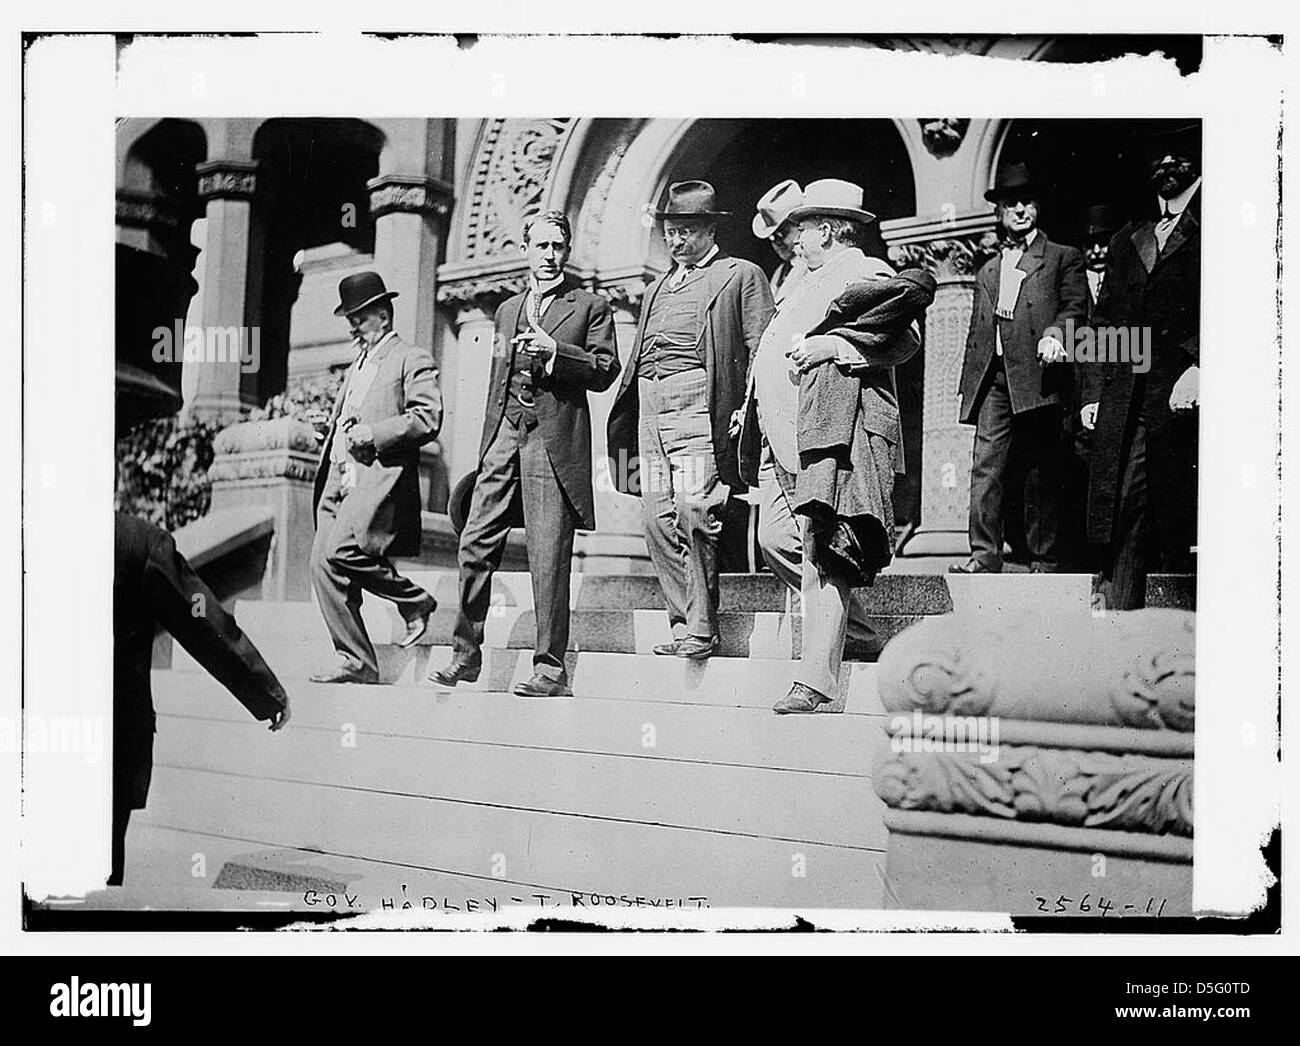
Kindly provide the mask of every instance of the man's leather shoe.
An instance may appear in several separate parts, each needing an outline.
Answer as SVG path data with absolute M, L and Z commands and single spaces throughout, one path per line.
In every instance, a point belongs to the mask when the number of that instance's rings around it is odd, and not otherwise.
M 669 656 L 675 656 L 677 653 L 683 641 L 682 639 L 674 639 L 671 642 L 654 646 L 653 651 L 654 655 Z
M 802 683 L 795 682 L 786 696 L 777 702 L 773 707 L 773 711 L 777 714 L 792 714 L 813 713 L 819 705 L 829 703 L 831 699 L 818 691 Z
M 970 559 L 966 563 L 958 564 L 953 564 L 948 567 L 948 572 L 958 574 L 1002 573 L 1001 564 L 994 566 L 975 559 Z
M 314 683 L 340 684 L 345 683 L 368 684 L 376 684 L 380 681 L 377 673 L 373 673 L 365 669 L 341 665 L 333 669 L 311 675 L 309 680 Z
M 429 676 L 432 681 L 442 686 L 453 687 L 460 682 L 475 682 L 479 677 L 481 670 L 481 665 L 469 665 L 454 660 L 451 664 Z
M 437 600 L 430 596 L 426 608 L 415 616 L 406 620 L 407 630 L 405 634 L 396 644 L 401 648 L 407 648 L 419 640 L 424 634 L 428 627 L 429 621 L 437 606 Z
M 1029 569 L 1031 573 L 1039 573 L 1054 574 L 1060 572 L 1060 567 L 1055 564 L 1050 564 L 1042 562 L 1035 562 L 1031 564 Z
M 565 678 L 553 679 L 536 672 L 532 678 L 516 685 L 513 689 L 513 693 L 518 696 L 543 698 L 572 696 L 572 691 Z
M 692 635 L 683 639 L 675 651 L 676 656 L 693 660 L 702 660 L 706 659 L 716 652 L 720 645 L 720 638 L 716 636 L 705 638 Z

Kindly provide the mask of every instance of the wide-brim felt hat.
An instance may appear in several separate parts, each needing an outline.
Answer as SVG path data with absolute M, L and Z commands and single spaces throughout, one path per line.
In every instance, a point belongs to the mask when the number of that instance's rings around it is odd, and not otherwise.
M 453 531 L 459 536 L 463 530 L 467 520 L 471 504 L 472 496 L 478 473 L 474 471 L 463 477 L 452 490 L 448 499 L 448 514 Z M 507 511 L 506 524 L 511 527 L 524 527 L 522 492 L 522 485 L 516 484 L 513 496 Z
M 840 217 L 869 224 L 877 218 L 875 214 L 863 208 L 864 192 L 862 187 L 850 182 L 832 178 L 814 181 L 805 186 L 803 202 L 789 213 L 787 220 L 796 221 L 812 217 Z
M 371 271 L 365 271 L 345 277 L 339 284 L 340 303 L 334 310 L 334 315 L 349 315 L 381 300 L 390 300 L 398 296 L 398 292 L 388 291 L 378 273 Z
M 755 215 L 752 224 L 753 233 L 759 239 L 770 239 L 788 219 L 791 212 L 804 201 L 804 194 L 798 183 L 792 179 L 787 179 L 766 192 L 757 202 Z
M 1121 225 L 1116 210 L 1108 205 L 1094 205 L 1083 210 L 1082 219 L 1083 234 L 1085 239 L 1092 240 L 1110 237 Z
M 689 180 L 671 184 L 668 190 L 667 201 L 664 208 L 655 212 L 656 221 L 670 218 L 681 219 L 701 219 L 708 220 L 732 216 L 731 212 L 718 210 L 716 206 L 716 194 L 712 185 L 706 182 L 697 180 Z
M 996 203 L 1011 197 L 1024 195 L 1036 197 L 1041 196 L 1045 188 L 1044 184 L 1032 178 L 1026 164 L 1009 164 L 999 175 L 994 185 L 984 193 L 985 201 Z

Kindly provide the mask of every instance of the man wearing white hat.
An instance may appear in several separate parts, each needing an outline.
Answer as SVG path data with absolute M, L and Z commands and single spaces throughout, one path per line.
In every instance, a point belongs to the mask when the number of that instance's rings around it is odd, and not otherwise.
M 811 560 L 808 518 L 796 515 L 796 482 L 800 467 L 799 424 L 801 374 L 831 361 L 848 370 L 864 372 L 864 384 L 874 385 L 881 393 L 880 410 L 897 412 L 891 369 L 880 370 L 868 380 L 864 371 L 879 359 L 869 361 L 846 339 L 832 335 L 806 336 L 824 321 L 832 304 L 851 286 L 894 277 L 894 270 L 883 260 L 868 257 L 861 248 L 864 229 L 876 216 L 863 208 L 863 188 L 840 179 L 822 179 L 806 186 L 803 202 L 786 215 L 795 228 L 795 249 L 808 270 L 781 302 L 762 339 L 751 370 L 750 394 L 743 417 L 740 454 L 746 480 L 754 481 L 754 429 L 760 431 L 776 483 L 766 488 L 771 498 L 760 537 L 766 550 L 789 545 L 778 537 L 798 526 L 802 547 L 797 563 L 804 623 L 800 666 L 791 692 L 773 707 L 778 713 L 809 712 L 834 699 L 850 614 L 850 588 Z M 899 362 L 913 355 L 920 343 L 915 326 L 898 339 Z M 863 639 L 874 639 L 860 611 L 854 614 Z M 793 582 L 793 571 L 777 570 L 778 574 Z M 881 515 L 888 514 L 888 497 Z
M 807 270 L 803 262 L 796 255 L 794 247 L 798 229 L 788 219 L 791 211 L 803 202 L 803 191 L 795 180 L 787 179 L 772 188 L 758 200 L 752 226 L 754 236 L 768 241 L 780 261 L 769 280 L 775 302 L 779 303 Z

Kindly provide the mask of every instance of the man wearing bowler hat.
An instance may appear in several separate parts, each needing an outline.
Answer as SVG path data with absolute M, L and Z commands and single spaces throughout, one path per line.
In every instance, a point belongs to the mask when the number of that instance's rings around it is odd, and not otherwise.
M 1089 539 L 1106 551 L 1107 602 L 1111 608 L 1125 610 L 1144 606 L 1147 569 L 1181 572 L 1194 569 L 1192 550 L 1196 543 L 1200 294 L 1200 125 L 1190 123 L 1149 134 L 1144 142 L 1153 193 L 1151 213 L 1120 228 L 1110 242 L 1106 274 L 1091 322 L 1097 328 L 1129 329 L 1149 337 L 1148 353 L 1140 368 L 1122 360 L 1093 365 L 1080 422 L 1092 432 L 1088 506 Z
M 1023 495 L 1024 526 L 1031 572 L 1053 572 L 1059 569 L 1059 533 L 1064 474 L 1063 412 L 1071 403 L 1072 375 L 1063 341 L 1067 321 L 1080 327 L 1086 322 L 1088 293 L 1083 256 L 1078 249 L 1053 242 L 1037 227 L 1041 187 L 1032 181 L 1024 164 L 1009 165 L 984 197 L 994 204 L 1001 241 L 998 255 L 984 264 L 977 274 L 972 313 L 960 383 L 960 422 L 976 426 L 972 457 L 969 519 L 970 559 L 948 569 L 959 574 L 1002 571 L 1006 492 L 1012 482 Z
M 658 654 L 705 659 L 718 650 L 718 542 L 729 489 L 744 490 L 729 429 L 732 415 L 742 404 L 749 362 L 774 309 L 768 279 L 755 263 L 727 256 L 716 243 L 717 225 L 729 214 L 717 209 L 713 186 L 694 179 L 670 185 L 666 207 L 656 213 L 674 266 L 647 287 L 634 344 L 611 410 L 607 433 L 610 472 L 617 490 L 641 497 L 645 536 L 665 596 L 673 640 L 654 649 Z
M 516 695 L 528 697 L 556 697 L 570 695 L 565 659 L 569 636 L 571 562 L 576 528 L 595 529 L 588 392 L 607 390 L 619 373 L 612 312 L 605 298 L 577 287 L 564 270 L 571 248 L 571 224 L 563 211 L 545 211 L 524 222 L 521 250 L 529 266 L 529 289 L 507 299 L 496 311 L 493 361 L 477 473 L 459 542 L 460 609 L 454 635 L 452 662 L 430 676 L 443 687 L 476 680 L 480 673 L 485 624 L 490 605 L 492 575 L 500 562 L 517 507 L 521 503 L 536 616 L 536 640 L 533 677 L 515 687 Z
M 396 572 L 388 556 L 418 556 L 421 542 L 421 511 L 418 478 L 419 448 L 437 437 L 443 415 L 436 368 L 429 351 L 403 342 L 393 330 L 393 297 L 378 274 L 370 271 L 347 276 L 339 284 L 340 304 L 333 312 L 348 319 L 356 353 L 327 424 L 314 490 L 316 536 L 311 555 L 311 572 L 316 595 L 339 658 L 336 667 L 311 676 L 318 683 L 379 683 L 377 657 L 361 618 L 362 593 L 366 591 L 395 603 L 406 627 L 397 645 L 409 646 L 423 635 L 436 604 L 431 594 Z

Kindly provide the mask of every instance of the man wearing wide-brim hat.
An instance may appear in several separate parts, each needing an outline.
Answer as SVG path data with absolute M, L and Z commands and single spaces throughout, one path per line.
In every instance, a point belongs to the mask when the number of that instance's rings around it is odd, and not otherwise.
M 804 201 L 804 194 L 798 183 L 792 179 L 787 179 L 774 186 L 757 201 L 752 227 L 755 236 L 768 242 L 780 261 L 769 280 L 775 302 L 779 303 L 807 270 L 801 259 L 795 253 L 794 244 L 798 229 L 789 219 L 790 213 Z
M 1012 483 L 1022 496 L 1025 534 L 1031 572 L 1054 572 L 1060 569 L 1060 529 L 1065 467 L 1063 413 L 1071 404 L 1073 377 L 1064 341 L 1066 332 L 1086 323 L 1088 294 L 1083 257 L 1078 249 L 1052 242 L 1037 225 L 1043 190 L 1022 163 L 1006 166 L 984 197 L 994 205 L 1001 240 L 999 253 L 978 270 L 960 385 L 960 422 L 976 427 L 972 455 L 969 519 L 970 559 L 949 569 L 962 574 L 1002 571 L 1006 508 Z
M 892 555 L 892 482 L 903 464 L 893 366 L 910 358 L 920 347 L 918 319 L 933 297 L 933 279 L 922 275 L 919 284 L 898 277 L 885 261 L 867 256 L 860 246 L 874 215 L 863 207 L 864 188 L 839 179 L 823 179 L 807 185 L 802 202 L 789 212 L 797 254 L 808 270 L 779 305 L 755 356 L 740 428 L 739 454 L 743 478 L 760 489 L 759 543 L 772 570 L 801 597 L 803 620 L 801 657 L 792 688 L 773 707 L 778 714 L 808 713 L 835 700 L 847 636 L 866 657 L 878 653 L 881 645 L 852 589 L 871 582 Z M 830 550 L 846 533 L 861 552 L 853 564 L 841 563 Z
M 1080 421 L 1092 430 L 1087 527 L 1091 541 L 1105 550 L 1106 600 L 1114 610 L 1144 606 L 1147 569 L 1178 573 L 1193 570 L 1196 540 L 1199 371 L 1201 126 L 1183 123 L 1145 134 L 1142 144 L 1149 166 L 1152 205 L 1148 214 L 1121 227 L 1111 239 L 1105 279 L 1093 313 L 1093 328 L 1142 332 L 1149 340 L 1141 366 L 1123 360 L 1094 363 L 1089 367 Z
M 367 271 L 345 277 L 339 284 L 340 302 L 333 313 L 347 319 L 356 351 L 329 420 L 317 419 L 324 443 L 314 486 L 316 534 L 311 555 L 312 582 L 339 660 L 336 666 L 311 676 L 318 683 L 379 683 L 378 659 L 361 618 L 362 593 L 369 592 L 394 603 L 405 624 L 397 645 L 409 646 L 422 636 L 437 602 L 427 591 L 397 573 L 388 557 L 419 555 L 422 530 L 418 471 L 420 447 L 436 438 L 443 417 L 435 361 L 427 350 L 405 343 L 393 330 L 393 298 L 378 273 Z
M 636 337 L 609 416 L 607 439 L 610 471 L 616 490 L 641 497 L 645 535 L 651 560 L 663 588 L 673 640 L 656 648 L 656 653 L 703 660 L 718 650 L 718 544 L 729 491 L 743 489 L 729 432 L 730 417 L 742 403 L 749 362 L 774 309 L 768 280 L 757 264 L 728 256 L 717 244 L 718 224 L 730 215 L 718 208 L 713 186 L 692 179 L 670 185 L 666 205 L 656 212 L 673 265 L 645 291 Z

